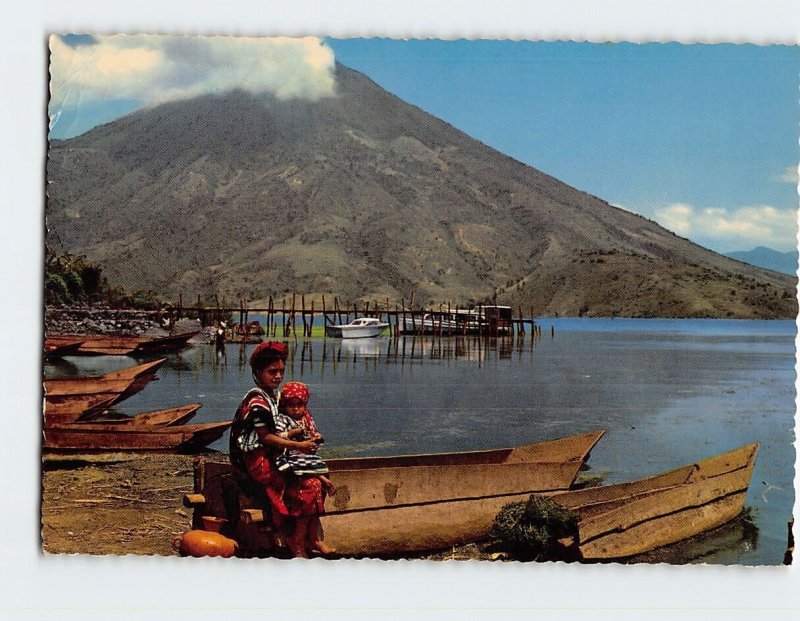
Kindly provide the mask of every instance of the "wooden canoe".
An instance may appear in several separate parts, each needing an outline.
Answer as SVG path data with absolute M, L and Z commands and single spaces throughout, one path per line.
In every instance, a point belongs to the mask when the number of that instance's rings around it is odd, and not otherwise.
M 119 399 L 119 395 L 97 394 L 90 395 L 66 396 L 56 396 L 45 399 L 44 412 L 45 425 L 66 424 L 84 418 L 88 418 L 103 412 Z
M 101 424 L 81 423 L 44 427 L 44 450 L 93 452 L 100 451 L 130 451 L 189 452 L 201 449 L 221 437 L 230 425 L 230 421 L 194 424 L 156 426 L 150 425 L 122 425 L 111 423 Z
M 159 352 L 176 351 L 186 346 L 189 340 L 200 332 L 199 330 L 179 334 L 153 338 L 115 335 L 55 335 L 47 338 L 54 343 L 70 339 L 82 338 L 84 341 L 75 353 L 82 355 L 144 355 Z
M 486 535 L 497 512 L 504 504 L 530 495 L 569 489 L 592 449 L 604 432 L 598 431 L 551 441 L 507 449 L 447 454 L 326 460 L 338 490 L 326 503 L 327 514 L 322 520 L 327 543 L 347 555 L 384 555 L 441 548 L 477 540 Z M 225 517 L 245 530 L 235 535 L 245 547 L 269 549 L 268 535 L 254 536 L 249 525 L 226 513 L 231 501 L 222 498 L 236 476 L 229 464 L 204 462 L 196 465 L 195 496 L 204 500 L 194 511 L 197 524 L 201 515 Z M 257 501 L 239 486 L 239 507 L 257 506 Z
M 628 557 L 683 540 L 718 527 L 732 520 L 741 513 L 751 477 L 759 444 L 753 443 L 732 451 L 652 477 L 630 482 L 556 494 L 551 498 L 579 515 L 579 540 L 572 543 L 578 547 L 581 558 L 588 560 L 619 559 Z
M 47 357 L 58 357 L 77 353 L 82 344 L 86 341 L 85 337 L 74 337 L 72 338 L 59 339 L 55 340 L 46 337 L 44 344 L 44 352 Z
M 125 393 L 127 397 L 140 390 L 150 381 L 155 378 L 155 372 L 167 359 L 159 359 L 147 363 L 100 375 L 57 379 L 48 379 L 44 381 L 45 394 L 47 398 L 56 397 L 81 396 L 107 394 L 120 394 Z
M 90 420 L 79 420 L 74 423 L 81 426 L 88 425 L 105 424 L 121 426 L 125 427 L 130 426 L 167 426 L 182 425 L 188 422 L 192 418 L 203 405 L 199 403 L 193 403 L 187 405 L 147 412 L 137 414 L 131 417 L 109 418 L 93 418 Z

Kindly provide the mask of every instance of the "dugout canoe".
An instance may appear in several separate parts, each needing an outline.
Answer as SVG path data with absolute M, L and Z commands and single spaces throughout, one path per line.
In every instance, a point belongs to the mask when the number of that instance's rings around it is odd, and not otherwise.
M 230 425 L 230 421 L 193 424 L 156 426 L 152 425 L 132 425 L 108 423 L 75 423 L 64 425 L 45 427 L 43 449 L 53 451 L 69 452 L 134 451 L 173 452 L 191 452 L 202 449 L 212 442 L 220 438 Z
M 47 338 L 51 343 L 82 338 L 83 342 L 75 353 L 79 355 L 146 355 L 159 352 L 176 351 L 186 347 L 189 340 L 201 332 L 197 330 L 179 334 L 153 338 L 115 335 L 54 335 Z
M 101 375 L 43 380 L 46 398 L 58 397 L 81 396 L 108 394 L 124 394 L 128 396 L 140 390 L 150 381 L 156 377 L 155 372 L 167 360 L 164 358 Z
M 140 413 L 131 417 L 105 418 L 93 418 L 90 420 L 81 420 L 75 421 L 75 425 L 91 425 L 104 424 L 121 426 L 125 427 L 130 426 L 168 426 L 183 425 L 193 418 L 202 405 L 201 403 L 193 403 L 182 406 Z
M 442 548 L 478 540 L 486 536 L 497 511 L 506 503 L 527 497 L 532 493 L 545 493 L 569 489 L 603 431 L 597 431 L 546 442 L 496 450 L 429 455 L 336 459 L 326 460 L 337 492 L 327 499 L 323 526 L 327 543 L 346 555 L 385 555 Z M 195 493 L 184 502 L 195 509 L 194 524 L 202 524 L 202 516 L 223 517 L 236 527 L 232 537 L 247 549 L 270 549 L 271 535 L 259 523 L 258 491 L 248 487 L 228 464 L 203 461 L 195 463 Z M 231 514 L 230 506 L 237 506 L 243 513 Z M 231 500 L 231 488 L 236 490 L 237 497 Z
M 58 357 L 77 353 L 79 349 L 85 341 L 86 337 L 75 337 L 71 338 L 55 339 L 46 338 L 44 344 L 44 352 L 47 357 Z
M 759 446 L 755 443 L 652 477 L 624 483 L 555 494 L 551 496 L 553 500 L 579 515 L 579 531 L 577 540 L 568 543 L 579 552 L 579 557 L 586 560 L 604 560 L 623 559 L 695 536 L 718 527 L 736 518 L 742 511 Z
M 90 418 L 103 412 L 119 399 L 119 395 L 97 394 L 89 395 L 67 396 L 54 396 L 45 399 L 44 408 L 44 418 L 46 426 L 57 424 L 65 424 L 86 418 Z

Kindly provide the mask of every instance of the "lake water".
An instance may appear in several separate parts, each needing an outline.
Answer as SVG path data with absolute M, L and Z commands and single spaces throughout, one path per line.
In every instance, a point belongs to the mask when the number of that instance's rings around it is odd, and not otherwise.
M 758 531 L 724 529 L 682 550 L 681 561 L 714 563 L 781 564 L 787 541 L 787 525 L 794 503 L 795 323 L 787 321 L 575 319 L 539 319 L 543 336 L 505 339 L 409 337 L 345 341 L 334 339 L 291 339 L 286 379 L 304 380 L 312 389 L 310 408 L 326 438 L 325 455 L 369 455 L 485 449 L 538 441 L 599 429 L 607 430 L 589 459 L 592 474 L 603 475 L 608 483 L 645 477 L 756 441 L 762 443 L 746 502 Z M 194 422 L 228 419 L 252 382 L 247 360 L 253 345 L 228 344 L 221 358 L 212 345 L 198 345 L 171 356 L 159 372 L 159 379 L 115 408 L 128 414 L 196 401 L 204 403 Z M 101 373 L 131 365 L 127 357 L 72 357 L 44 367 L 47 376 Z M 227 449 L 227 435 L 211 448 Z

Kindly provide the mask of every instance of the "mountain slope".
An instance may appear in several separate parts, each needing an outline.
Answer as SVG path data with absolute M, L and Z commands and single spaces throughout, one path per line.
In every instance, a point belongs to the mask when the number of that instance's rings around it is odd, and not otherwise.
M 48 163 L 48 243 L 101 262 L 109 276 L 128 288 L 152 288 L 169 299 L 217 293 L 231 299 L 261 300 L 289 292 L 337 295 L 343 300 L 408 300 L 413 291 L 419 303 L 463 303 L 492 298 L 542 314 L 580 315 L 789 317 L 796 315 L 795 279 L 738 262 L 702 248 L 641 217 L 619 209 L 495 151 L 440 120 L 394 97 L 360 74 L 339 65 L 337 69 L 337 96 L 312 103 L 236 92 L 168 104 L 136 113 L 69 140 L 52 142 Z
M 757 266 L 787 274 L 795 275 L 798 269 L 798 251 L 781 252 L 765 247 L 757 247 L 749 251 L 738 251 L 726 253 L 725 256 Z

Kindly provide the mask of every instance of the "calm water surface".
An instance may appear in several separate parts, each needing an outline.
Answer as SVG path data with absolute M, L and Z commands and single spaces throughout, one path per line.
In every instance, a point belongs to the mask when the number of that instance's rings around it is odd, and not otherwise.
M 602 475 L 608 483 L 644 477 L 756 441 L 762 443 L 746 503 L 758 531 L 728 528 L 696 542 L 681 552 L 680 560 L 713 563 L 781 564 L 787 541 L 786 525 L 794 504 L 795 324 L 789 321 L 542 319 L 542 338 L 504 339 L 407 337 L 344 341 L 332 339 L 291 339 L 287 378 L 305 381 L 312 389 L 310 407 L 326 439 L 326 455 L 368 455 L 484 449 L 532 442 L 599 429 L 607 430 L 588 460 L 592 473 Z M 247 359 L 253 346 L 229 344 L 221 358 L 211 345 L 196 346 L 170 356 L 155 382 L 115 408 L 126 415 L 196 401 L 204 403 L 194 422 L 230 419 L 241 397 L 252 384 Z M 48 376 L 100 373 L 132 364 L 128 357 L 72 357 L 44 368 Z M 211 448 L 227 450 L 227 435 Z

